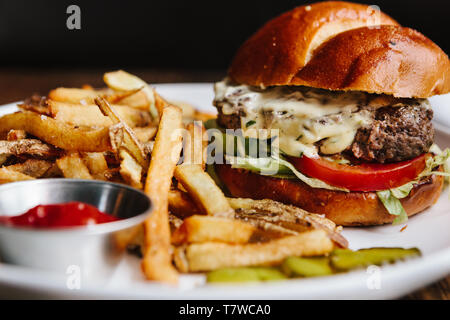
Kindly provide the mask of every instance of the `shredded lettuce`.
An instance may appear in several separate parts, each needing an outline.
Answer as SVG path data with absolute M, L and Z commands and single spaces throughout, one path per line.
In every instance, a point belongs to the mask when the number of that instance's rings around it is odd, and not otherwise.
M 397 216 L 393 222 L 394 225 L 401 224 L 405 223 L 408 219 L 407 214 L 402 205 L 399 199 L 394 194 L 391 190 L 386 190 L 382 191 L 377 191 L 378 197 L 385 207 L 390 214 Z
M 426 159 L 425 168 L 417 177 L 417 178 L 401 186 L 387 190 L 379 191 L 377 193 L 378 197 L 390 214 L 397 216 L 393 223 L 394 224 L 401 224 L 407 221 L 407 215 L 400 201 L 400 199 L 407 197 L 410 193 L 414 186 L 416 184 L 424 177 L 432 175 L 438 175 L 445 176 L 448 182 L 450 175 L 450 149 L 448 148 L 443 151 L 441 151 L 437 145 L 433 145 L 430 149 L 435 155 Z M 444 171 L 433 170 L 439 166 L 443 167 Z M 450 192 L 449 197 L 450 199 Z

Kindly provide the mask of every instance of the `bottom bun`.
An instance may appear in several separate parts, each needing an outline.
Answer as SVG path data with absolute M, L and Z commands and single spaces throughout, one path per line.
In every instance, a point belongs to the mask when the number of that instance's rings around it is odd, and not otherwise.
M 229 165 L 216 165 L 216 172 L 234 197 L 240 197 L 258 199 L 270 199 L 284 203 L 294 205 L 313 213 L 323 214 L 329 219 L 340 225 L 347 226 L 356 226 L 379 225 L 393 222 L 395 216 L 389 214 L 375 192 L 345 192 L 313 188 L 298 180 L 275 178 L 252 173 L 246 170 L 234 169 Z M 436 202 L 443 188 L 444 177 L 434 175 L 415 185 L 408 197 L 400 200 L 407 214 L 411 216 L 424 210 Z

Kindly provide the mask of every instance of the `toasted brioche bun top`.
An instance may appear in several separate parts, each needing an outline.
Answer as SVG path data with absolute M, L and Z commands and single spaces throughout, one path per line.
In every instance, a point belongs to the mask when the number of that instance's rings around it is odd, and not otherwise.
M 267 23 L 241 46 L 230 66 L 229 77 L 236 82 L 253 86 L 301 85 L 332 90 L 355 90 L 404 97 L 426 98 L 438 94 L 448 93 L 450 89 L 450 62 L 448 57 L 437 45 L 420 33 L 408 28 L 402 28 L 390 17 L 367 6 L 345 2 L 323 2 L 310 5 L 298 7 L 275 18 Z

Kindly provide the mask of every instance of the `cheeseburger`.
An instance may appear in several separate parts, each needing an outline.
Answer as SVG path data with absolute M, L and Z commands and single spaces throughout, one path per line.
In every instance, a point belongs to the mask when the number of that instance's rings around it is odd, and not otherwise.
M 226 79 L 215 84 L 214 104 L 218 111 L 217 125 L 221 130 L 238 128 L 245 139 L 258 139 L 257 130 L 267 129 L 278 133 L 268 138 L 270 153 L 265 157 L 242 153 L 224 151 L 224 158 L 238 160 L 215 165 L 215 172 L 233 196 L 275 200 L 300 207 L 308 211 L 321 214 L 341 225 L 373 225 L 389 223 L 404 223 L 408 217 L 422 211 L 437 201 L 448 173 L 447 161 L 450 151 L 442 151 L 434 144 L 433 113 L 427 98 L 434 95 L 448 93 L 450 89 L 450 64 L 448 56 L 433 42 L 417 31 L 401 26 L 390 17 L 365 5 L 342 2 L 322 2 L 296 8 L 268 22 L 242 45 L 231 64 Z M 267 175 L 267 168 L 275 163 L 279 166 L 277 172 Z

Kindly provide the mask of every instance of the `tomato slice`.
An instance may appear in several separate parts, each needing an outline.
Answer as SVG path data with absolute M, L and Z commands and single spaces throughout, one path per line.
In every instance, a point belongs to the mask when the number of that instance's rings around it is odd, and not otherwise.
M 384 164 L 369 163 L 354 165 L 340 164 L 320 158 L 310 158 L 303 155 L 301 158 L 289 157 L 289 161 L 301 172 L 311 177 L 316 178 L 334 186 L 346 188 L 352 191 L 375 191 L 398 187 L 416 178 L 420 172 L 424 171 L 426 158 L 429 154 L 424 154 L 413 159 L 396 163 Z

